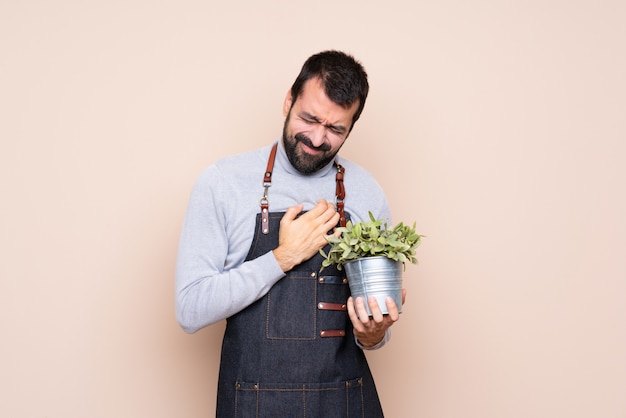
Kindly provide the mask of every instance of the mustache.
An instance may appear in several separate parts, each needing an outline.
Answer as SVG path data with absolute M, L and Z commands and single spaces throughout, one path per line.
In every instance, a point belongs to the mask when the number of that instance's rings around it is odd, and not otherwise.
M 315 147 L 309 137 L 304 134 L 300 133 L 299 133 L 294 136 L 294 137 L 297 142 L 300 142 L 310 148 L 321 151 L 330 151 L 331 147 L 328 143 L 324 142 L 319 146 Z

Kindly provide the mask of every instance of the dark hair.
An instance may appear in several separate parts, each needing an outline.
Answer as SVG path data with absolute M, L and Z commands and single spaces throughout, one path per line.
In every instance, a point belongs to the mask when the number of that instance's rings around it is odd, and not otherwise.
M 367 75 L 362 65 L 352 56 L 340 51 L 331 50 L 318 53 L 307 59 L 291 88 L 292 106 L 301 93 L 307 81 L 316 77 L 320 79 L 329 99 L 345 108 L 349 107 L 358 100 L 359 104 L 352 121 L 352 127 L 362 113 L 369 90 Z

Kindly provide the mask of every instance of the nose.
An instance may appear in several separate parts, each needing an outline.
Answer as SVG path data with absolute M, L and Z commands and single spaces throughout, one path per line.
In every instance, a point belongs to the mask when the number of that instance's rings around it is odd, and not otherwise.
M 326 139 L 327 132 L 327 128 L 323 125 L 319 124 L 314 127 L 314 128 L 311 133 L 310 138 L 313 145 L 313 146 L 318 147 L 325 143 Z

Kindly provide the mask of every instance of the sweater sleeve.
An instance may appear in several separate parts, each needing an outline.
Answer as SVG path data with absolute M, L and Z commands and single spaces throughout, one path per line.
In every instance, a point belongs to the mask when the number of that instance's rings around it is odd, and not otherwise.
M 383 338 L 380 342 L 375 345 L 371 347 L 365 347 L 360 343 L 356 337 L 355 338 L 355 342 L 357 346 L 363 350 L 369 351 L 370 350 L 377 350 L 381 348 L 389 342 L 391 338 L 391 328 L 388 328 L 385 333 L 384 337 Z
M 253 260 L 242 262 L 248 249 L 238 249 L 241 259 L 228 267 L 227 258 L 234 249 L 229 247 L 224 211 L 217 206 L 220 190 L 216 188 L 220 175 L 215 169 L 208 169 L 196 182 L 192 191 L 181 232 L 176 269 L 176 314 L 178 322 L 186 332 L 193 333 L 202 328 L 229 317 L 243 309 L 266 294 L 275 283 L 283 277 L 284 274 L 271 251 Z

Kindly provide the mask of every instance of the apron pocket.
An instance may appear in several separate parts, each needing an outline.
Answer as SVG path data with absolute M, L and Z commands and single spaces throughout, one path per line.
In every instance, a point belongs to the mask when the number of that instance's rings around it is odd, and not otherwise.
M 311 340 L 316 339 L 316 279 L 310 275 L 301 276 L 291 273 L 272 287 L 267 298 L 267 313 L 266 334 L 267 338 L 272 339 Z
M 250 383 L 238 382 L 236 386 L 235 413 L 237 418 L 274 418 L 291 417 L 334 418 L 359 417 L 363 416 L 363 382 L 361 378 L 356 378 L 348 381 L 318 384 L 282 384 Z

